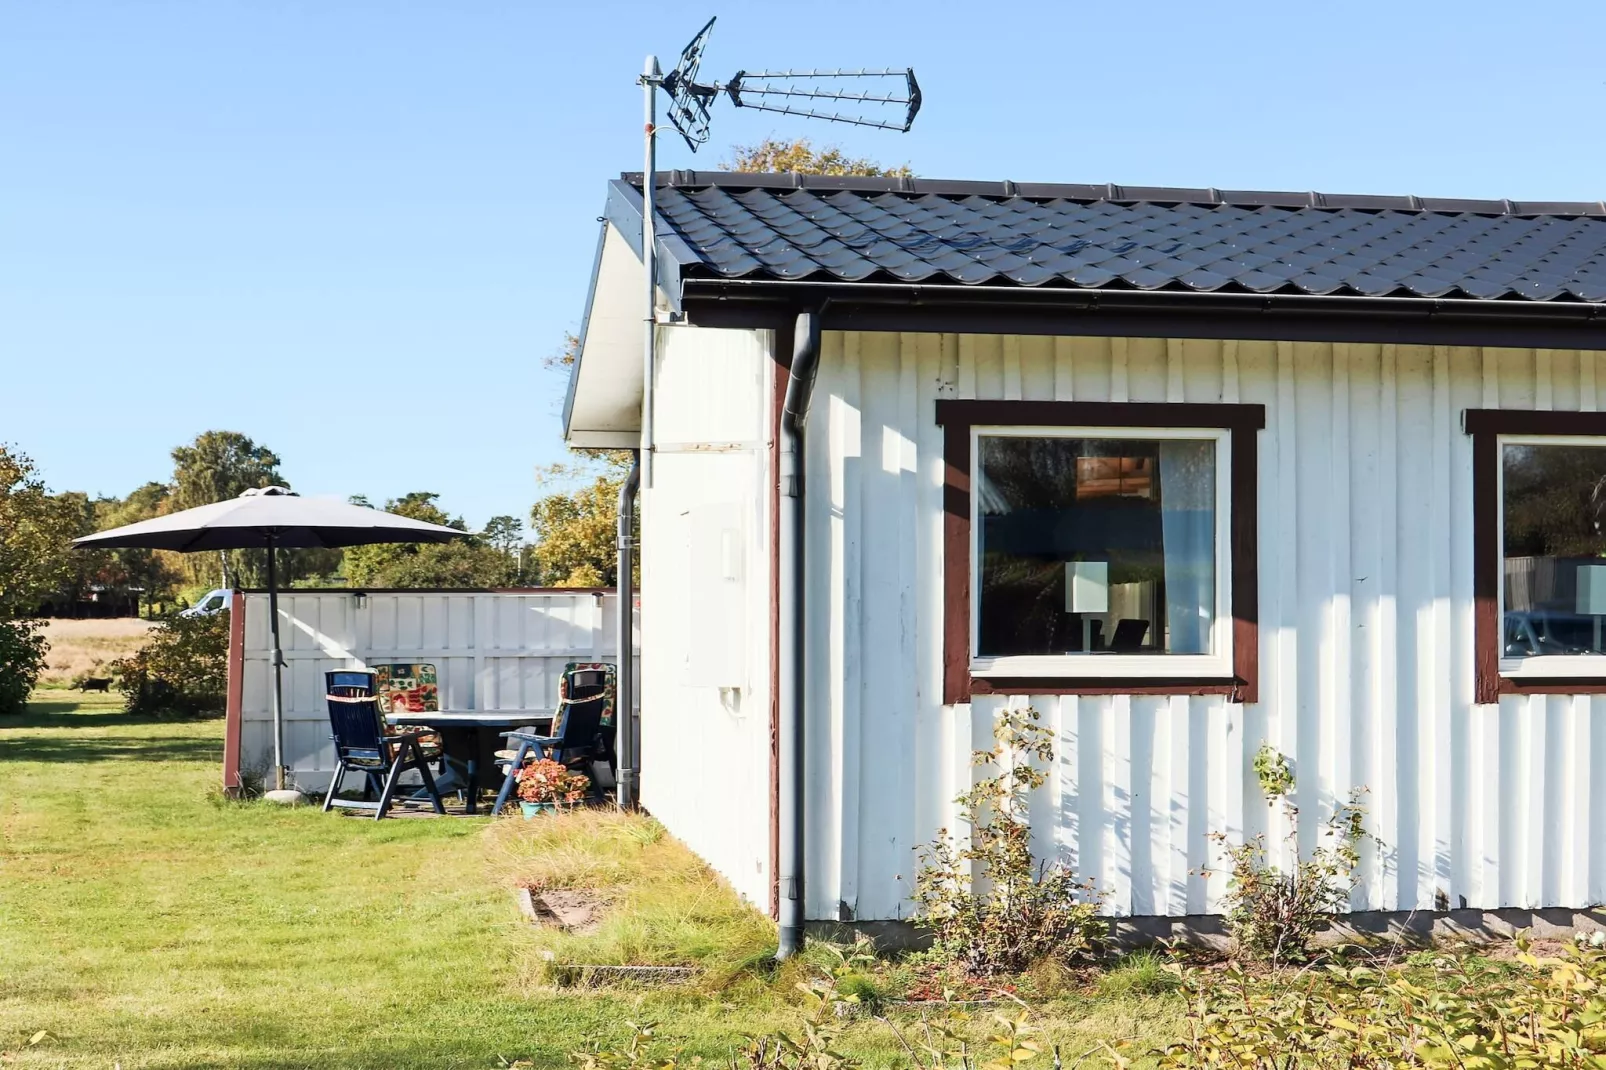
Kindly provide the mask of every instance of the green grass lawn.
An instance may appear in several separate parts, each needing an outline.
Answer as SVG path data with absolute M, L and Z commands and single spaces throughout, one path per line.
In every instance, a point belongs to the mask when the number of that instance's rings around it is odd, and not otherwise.
M 533 847 L 509 843 L 517 827 L 488 830 L 488 819 L 370 820 L 223 800 L 217 791 L 222 749 L 222 722 L 148 721 L 123 715 L 116 698 L 54 699 L 43 692 L 26 717 L 0 721 L 0 1067 L 495 1067 L 502 1058 L 560 1067 L 574 1049 L 628 1038 L 628 1021 L 657 1021 L 664 1043 L 719 1057 L 748 1032 L 793 1025 L 801 1013 L 788 978 L 739 980 L 718 989 L 577 991 L 545 985 L 542 938 L 515 909 L 509 884 Z M 1143 1029 L 1172 1018 L 1176 1009 L 1129 1000 L 1115 1004 L 1061 1003 L 1051 1031 L 1098 1036 Z M 891 1043 L 869 1024 L 856 1032 L 851 1045 L 872 1063 L 893 1062 Z

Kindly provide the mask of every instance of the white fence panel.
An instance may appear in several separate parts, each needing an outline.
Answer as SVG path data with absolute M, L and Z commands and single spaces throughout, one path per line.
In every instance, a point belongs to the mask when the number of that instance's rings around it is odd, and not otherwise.
M 567 661 L 614 661 L 618 595 L 612 591 L 547 589 L 522 591 L 288 591 L 279 596 L 280 635 L 284 656 L 284 759 L 299 787 L 325 786 L 334 765 L 325 701 L 324 672 L 339 669 L 360 669 L 385 661 L 435 664 L 443 710 L 519 710 L 550 714 L 557 706 L 559 679 Z M 268 595 L 249 592 L 245 604 L 240 768 L 247 773 L 265 771 L 273 762 Z

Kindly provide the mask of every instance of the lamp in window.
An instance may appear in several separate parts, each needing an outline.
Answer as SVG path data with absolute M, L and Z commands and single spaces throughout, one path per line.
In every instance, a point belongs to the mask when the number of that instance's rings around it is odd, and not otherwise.
M 1066 612 L 1081 615 L 1083 638 L 1082 648 L 1084 653 L 1092 653 L 1092 615 L 1109 613 L 1109 563 L 1100 561 L 1073 561 L 1066 563 Z
M 1593 622 L 1593 636 L 1592 651 L 1600 653 L 1602 646 L 1602 617 L 1606 615 L 1606 565 L 1579 565 L 1576 575 L 1576 612 L 1580 615 L 1591 617 Z

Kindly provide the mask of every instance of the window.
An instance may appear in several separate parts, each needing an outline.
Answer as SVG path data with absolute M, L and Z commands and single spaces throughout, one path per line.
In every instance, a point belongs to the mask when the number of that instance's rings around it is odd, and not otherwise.
M 975 427 L 976 488 L 973 519 L 976 604 L 972 670 L 981 674 L 1123 674 L 1156 667 L 1138 664 L 1145 656 L 1191 657 L 1190 671 L 1229 673 L 1231 636 L 1223 597 L 1229 569 L 1225 560 L 1228 480 L 1222 473 L 1231 453 L 1225 430 Z
M 1123 403 L 944 401 L 937 405 L 947 444 L 945 701 L 965 701 L 972 692 L 1213 692 L 1252 696 L 1257 641 L 1254 562 L 1255 432 L 1264 422 L 1261 406 Z
M 1601 625 L 1606 612 L 1606 539 L 1601 528 L 1606 519 L 1606 440 L 1562 441 L 1506 437 L 1501 440 L 1501 483 L 1503 668 L 1521 668 L 1528 658 L 1598 656 L 1603 653 Z
M 1477 701 L 1496 702 L 1500 693 L 1606 690 L 1606 646 L 1601 629 L 1606 620 L 1606 414 L 1468 409 L 1464 424 L 1474 440 L 1474 544 Z

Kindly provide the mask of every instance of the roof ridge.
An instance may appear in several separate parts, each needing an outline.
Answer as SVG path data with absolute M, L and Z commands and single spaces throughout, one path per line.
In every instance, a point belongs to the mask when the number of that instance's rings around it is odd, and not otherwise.
M 1090 202 L 1183 204 L 1212 207 L 1341 209 L 1506 216 L 1549 216 L 1606 218 L 1606 201 L 1538 201 L 1280 191 L 1257 191 L 1151 186 L 1123 186 L 1112 183 L 1094 184 L 926 179 L 902 176 L 884 177 L 674 170 L 656 172 L 656 185 L 680 189 L 729 188 L 844 191 L 868 194 L 890 193 L 952 197 L 975 196 L 1000 199 L 1063 200 Z M 642 172 L 624 172 L 620 178 L 639 188 Z

